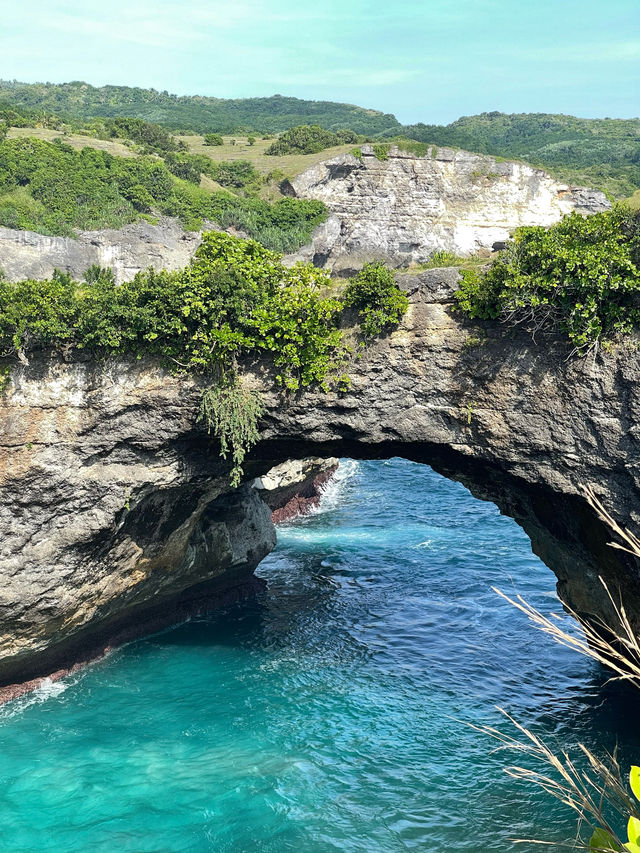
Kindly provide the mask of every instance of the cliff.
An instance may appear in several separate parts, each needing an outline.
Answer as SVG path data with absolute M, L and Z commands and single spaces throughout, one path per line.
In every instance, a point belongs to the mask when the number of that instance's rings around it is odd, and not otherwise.
M 501 161 L 491 157 L 445 148 L 430 148 L 427 156 L 421 157 L 392 148 L 386 160 L 376 159 L 370 146 L 362 146 L 363 156 L 343 155 L 311 167 L 290 182 L 289 190 L 294 196 L 324 201 L 331 213 L 327 221 L 316 230 L 312 243 L 296 254 L 295 259 L 310 260 L 337 273 L 349 273 L 371 260 L 383 260 L 395 266 L 426 262 L 437 251 L 446 251 L 461 256 L 489 253 L 495 244 L 504 242 L 516 227 L 527 225 L 551 225 L 573 210 L 588 214 L 607 209 L 611 206 L 602 192 L 566 186 L 544 172 L 522 163 Z
M 550 225 L 574 209 L 587 214 L 611 207 L 602 192 L 562 185 L 543 172 L 521 163 L 497 161 L 493 158 L 445 148 L 431 149 L 427 157 L 418 157 L 392 148 L 387 161 L 377 159 L 365 145 L 361 159 L 346 154 L 311 167 L 292 181 L 287 191 L 302 198 L 323 200 L 331 212 L 326 222 L 317 229 L 310 244 L 288 258 L 290 263 L 306 259 L 339 273 L 349 273 L 360 268 L 365 261 L 382 259 L 397 267 L 427 261 L 435 251 L 443 250 L 460 255 L 489 253 L 494 244 L 506 240 L 515 227 L 522 225 Z M 77 238 L 52 237 L 0 227 L 0 269 L 11 280 L 50 277 L 56 267 L 80 279 L 92 264 L 113 268 L 117 283 L 132 279 L 140 269 L 180 269 L 187 264 L 201 241 L 198 232 L 184 232 L 178 221 L 165 217 L 156 224 L 138 222 L 116 230 L 81 232 Z
M 633 559 L 608 547 L 609 536 L 580 495 L 580 483 L 591 483 L 619 522 L 638 525 L 640 356 L 633 346 L 604 357 L 567 360 L 567 346 L 552 336 L 537 339 L 493 324 L 473 325 L 450 310 L 457 270 L 449 269 L 399 277 L 410 296 L 410 308 L 400 328 L 371 347 L 349 366 L 353 387 L 347 394 L 312 392 L 286 398 L 274 392 L 258 365 L 245 380 L 262 391 L 268 410 L 261 422 L 261 438 L 246 468 L 247 483 L 237 491 L 228 490 L 226 463 L 219 458 L 217 444 L 195 424 L 201 388 L 195 379 L 172 375 L 151 362 L 33 360 L 30 365 L 15 365 L 0 406 L 0 684 L 23 681 L 68 664 L 116 636 L 175 619 L 232 588 L 237 595 L 250 585 L 253 569 L 275 542 L 269 510 L 248 482 L 286 459 L 339 456 L 381 458 L 399 455 L 426 463 L 497 505 L 526 529 L 535 551 L 557 573 L 560 596 L 578 611 L 610 621 L 611 608 L 597 577 L 601 573 L 640 625 L 640 575 Z
M 50 278 L 55 269 L 70 273 L 73 278 L 81 279 L 88 268 L 94 264 L 112 269 L 117 283 L 132 279 L 138 271 L 148 268 L 176 270 L 186 266 L 200 243 L 200 234 L 196 232 L 185 232 L 177 220 L 164 217 L 156 224 L 137 222 L 118 229 L 80 232 L 77 238 L 50 236 L 0 227 L 0 270 L 11 281 L 33 278 L 38 279 Z

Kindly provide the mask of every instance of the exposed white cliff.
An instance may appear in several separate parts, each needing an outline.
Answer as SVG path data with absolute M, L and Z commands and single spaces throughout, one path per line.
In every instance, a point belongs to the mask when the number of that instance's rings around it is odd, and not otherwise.
M 398 266 L 427 261 L 436 251 L 445 250 L 463 257 L 491 250 L 494 244 L 504 242 L 516 227 L 526 225 L 551 225 L 573 210 L 588 214 L 609 208 L 610 204 L 602 192 L 564 185 L 540 170 L 519 162 L 501 162 L 491 157 L 445 148 L 430 148 L 428 156 L 420 157 L 392 148 L 387 160 L 377 160 L 370 145 L 362 147 L 363 156 L 342 155 L 309 168 L 290 183 L 290 191 L 300 198 L 322 200 L 332 214 L 315 232 L 312 244 L 303 248 L 293 258 L 308 260 L 337 272 L 357 269 L 366 261 L 379 259 Z
M 28 231 L 0 228 L 0 269 L 9 280 L 14 281 L 30 278 L 41 279 L 48 278 L 58 269 L 80 279 L 89 267 L 95 264 L 113 269 L 117 283 L 132 279 L 138 271 L 148 268 L 176 270 L 187 265 L 201 241 L 199 232 L 185 232 L 177 220 L 164 217 L 156 224 L 137 222 L 118 229 L 80 232 L 77 238 L 47 236 Z

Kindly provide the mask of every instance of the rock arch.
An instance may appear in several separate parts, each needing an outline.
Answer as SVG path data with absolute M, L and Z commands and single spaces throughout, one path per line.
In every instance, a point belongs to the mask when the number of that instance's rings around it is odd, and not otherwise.
M 225 466 L 211 440 L 194 425 L 200 390 L 196 382 L 168 374 L 155 363 L 117 361 L 100 365 L 87 360 L 68 363 L 44 359 L 15 369 L 0 408 L 0 683 L 8 684 L 49 673 L 134 632 L 176 619 L 193 607 L 204 607 L 221 595 L 244 595 L 256 565 L 275 543 L 268 510 L 250 485 L 229 493 Z M 287 458 L 314 456 L 388 457 L 397 455 L 429 464 L 437 471 L 468 486 L 476 497 L 493 501 L 525 529 L 535 551 L 558 575 L 560 597 L 580 612 L 610 621 L 611 613 L 597 574 L 623 595 L 637 625 L 640 621 L 640 575 L 633 559 L 607 546 L 609 535 L 580 495 L 580 483 L 591 483 L 618 521 L 633 526 L 638 523 L 639 356 L 627 346 L 606 357 L 571 359 L 566 344 L 552 336 L 536 340 L 494 324 L 470 324 L 451 309 L 458 272 L 450 268 L 400 277 L 410 297 L 410 308 L 400 328 L 371 347 L 351 365 L 352 388 L 345 394 L 308 392 L 284 401 L 269 389 L 258 365 L 246 380 L 262 390 L 268 409 L 246 471 L 250 479 Z

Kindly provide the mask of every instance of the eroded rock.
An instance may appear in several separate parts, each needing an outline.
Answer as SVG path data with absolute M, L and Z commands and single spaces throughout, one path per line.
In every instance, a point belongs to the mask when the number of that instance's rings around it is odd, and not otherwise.
M 147 268 L 177 270 L 187 265 L 201 242 L 201 233 L 184 231 L 178 220 L 164 217 L 158 223 L 136 222 L 118 229 L 79 232 L 77 238 L 50 236 L 0 227 L 0 269 L 11 282 L 29 278 L 41 279 L 50 278 L 55 269 L 71 274 L 73 278 L 80 279 L 91 265 L 112 268 L 117 284 L 133 279 L 136 273 Z
M 201 390 L 197 379 L 174 375 L 146 361 L 74 362 L 34 358 L 30 365 L 15 365 L 0 407 L 0 682 L 7 683 L 45 673 L 129 625 L 153 624 L 159 613 L 173 619 L 185 602 L 198 603 L 222 590 L 241 586 L 275 542 L 269 509 L 251 488 L 228 489 L 228 464 L 219 458 L 216 442 L 195 424 Z M 576 610 L 612 623 L 612 608 L 597 576 L 604 575 L 614 595 L 622 595 L 635 626 L 640 627 L 640 572 L 633 558 L 607 546 L 610 536 L 581 497 L 580 484 L 591 484 L 617 520 L 636 529 L 639 524 L 640 356 L 633 343 L 605 356 L 569 359 L 569 346 L 553 336 L 539 336 L 535 344 L 526 333 L 487 323 L 471 323 L 452 311 L 451 301 L 458 273 L 450 268 L 399 278 L 410 296 L 410 308 L 399 329 L 366 349 L 349 367 L 352 383 L 348 394 L 309 392 L 284 399 L 260 369 L 246 375 L 247 384 L 262 391 L 268 411 L 261 422 L 261 438 L 246 467 L 247 480 L 263 475 L 281 461 L 311 457 L 387 458 L 395 454 L 426 463 L 497 505 L 526 529 L 534 549 L 558 576 L 560 596 Z
M 498 161 L 494 158 L 458 150 L 432 147 L 426 157 L 417 157 L 392 147 L 387 160 L 377 160 L 370 146 L 362 146 L 363 156 L 342 155 L 311 167 L 290 182 L 291 193 L 297 197 L 322 200 L 331 211 L 328 220 L 315 231 L 311 244 L 292 256 L 292 260 L 310 260 L 337 273 L 352 273 L 367 261 L 382 260 L 395 266 L 426 262 L 437 251 L 446 251 L 461 256 L 489 253 L 495 244 L 503 243 L 516 227 L 526 225 L 551 225 L 573 209 L 588 215 L 611 207 L 603 192 L 568 186 L 555 180 L 543 171 L 522 163 Z

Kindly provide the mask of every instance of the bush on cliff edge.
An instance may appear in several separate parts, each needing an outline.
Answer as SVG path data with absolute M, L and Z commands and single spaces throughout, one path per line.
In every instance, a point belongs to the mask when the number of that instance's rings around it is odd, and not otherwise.
M 556 328 L 567 335 L 577 353 L 583 355 L 607 340 L 630 333 L 640 320 L 640 216 L 622 205 L 612 210 L 586 217 L 574 212 L 550 228 L 526 227 L 518 229 L 502 254 L 486 271 L 462 271 L 462 285 L 457 294 L 458 305 L 470 318 L 499 319 L 510 325 L 522 325 L 535 335 L 537 331 Z

